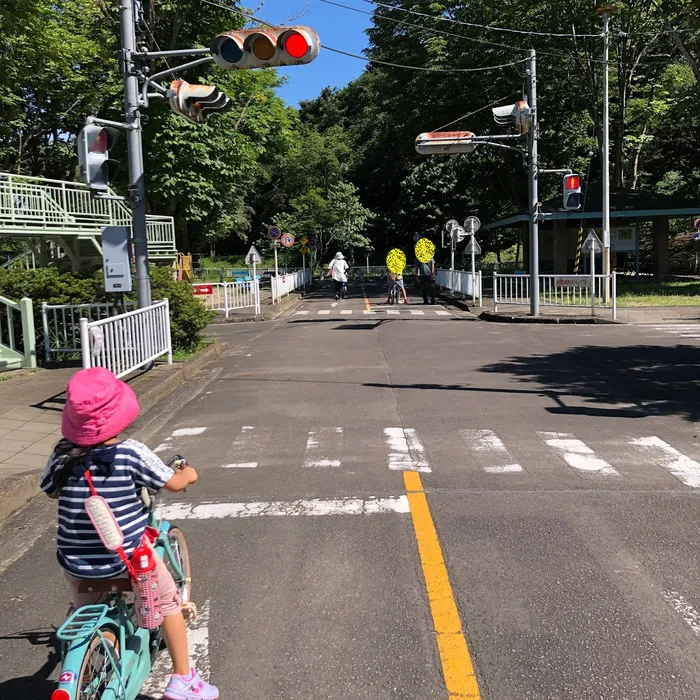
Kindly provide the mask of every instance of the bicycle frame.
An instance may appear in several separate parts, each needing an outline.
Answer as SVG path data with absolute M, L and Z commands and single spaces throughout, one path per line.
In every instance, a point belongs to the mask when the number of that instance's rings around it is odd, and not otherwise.
M 88 646 L 95 636 L 99 636 L 101 645 L 115 672 L 101 696 L 105 700 L 136 700 L 151 671 L 151 650 L 160 643 L 160 630 L 148 630 L 137 627 L 134 622 L 131 606 L 127 605 L 121 593 L 111 593 L 104 604 L 84 606 L 73 613 L 57 632 L 58 639 L 69 644 L 63 660 L 58 689 L 66 692 L 71 700 L 78 700 L 82 680 L 79 675 Z M 176 577 L 182 579 L 184 574 L 174 556 L 168 537 L 171 525 L 167 520 L 158 521 L 152 509 L 148 523 L 159 532 L 153 547 L 159 556 L 170 564 Z M 117 638 L 119 645 L 119 658 L 115 659 L 102 633 L 103 628 L 110 628 Z M 65 692 L 59 697 L 66 698 Z

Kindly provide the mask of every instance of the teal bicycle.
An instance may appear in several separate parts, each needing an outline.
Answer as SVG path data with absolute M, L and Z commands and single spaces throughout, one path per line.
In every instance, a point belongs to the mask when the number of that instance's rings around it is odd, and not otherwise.
M 53 692 L 51 700 L 136 700 L 150 673 L 152 664 L 162 645 L 162 631 L 139 628 L 135 622 L 133 603 L 124 596 L 132 590 L 129 578 L 81 581 L 80 591 L 108 595 L 103 604 L 83 606 L 74 612 L 58 630 L 57 636 L 62 645 L 62 662 L 58 688 Z M 142 497 L 150 512 L 149 525 L 159 532 L 153 547 L 171 572 L 184 605 L 191 604 L 191 570 L 187 543 L 180 529 L 157 517 L 156 500 L 144 491 Z M 187 464 L 183 457 L 176 456 L 167 464 L 178 470 Z

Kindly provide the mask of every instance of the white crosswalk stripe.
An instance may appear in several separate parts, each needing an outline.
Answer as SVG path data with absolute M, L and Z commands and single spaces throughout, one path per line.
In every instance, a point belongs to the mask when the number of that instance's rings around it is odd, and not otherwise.
M 246 469 L 255 468 L 259 465 L 257 460 L 258 456 L 264 453 L 264 449 L 268 438 L 267 432 L 262 429 L 247 425 L 242 427 L 240 434 L 234 441 L 229 452 L 229 457 L 235 460 L 221 465 L 221 468 L 232 469 Z
M 304 456 L 303 467 L 340 467 L 342 463 L 344 432 L 342 427 L 320 427 L 309 431 Z
M 423 445 L 415 429 L 409 428 L 392 427 L 383 429 L 388 450 L 388 463 L 389 469 L 398 470 L 427 472 L 431 471 Z
M 691 488 L 700 488 L 700 463 L 686 456 L 657 436 L 644 437 L 631 439 L 630 443 L 648 455 L 653 461 L 666 469 L 683 483 Z
M 493 431 L 485 429 L 466 429 L 459 431 L 462 439 L 469 449 L 474 453 L 478 464 L 483 471 L 494 474 L 506 474 L 519 473 L 523 471 L 522 466 L 514 460 L 511 454 L 502 441 Z
M 394 309 L 376 308 L 374 309 L 357 310 L 349 309 L 320 309 L 316 311 L 316 315 L 321 315 L 325 316 L 338 314 L 346 316 L 352 315 L 356 312 L 368 315 L 383 314 L 406 317 L 423 317 L 432 315 L 446 317 L 451 316 L 451 312 L 445 309 L 429 309 L 425 310 L 419 309 Z M 295 316 L 302 316 L 309 315 L 310 310 L 301 310 L 294 313 Z
M 592 473 L 608 476 L 615 476 L 620 473 L 604 460 L 597 456 L 594 451 L 574 435 L 569 433 L 547 432 L 537 432 L 543 441 L 557 453 L 571 468 L 581 472 Z

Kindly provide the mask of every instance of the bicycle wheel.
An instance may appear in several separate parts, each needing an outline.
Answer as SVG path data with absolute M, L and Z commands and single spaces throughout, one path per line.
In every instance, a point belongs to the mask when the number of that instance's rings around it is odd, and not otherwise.
M 172 562 L 168 556 L 165 557 L 165 565 L 173 576 L 181 598 L 183 603 L 190 603 L 192 598 L 191 591 L 191 570 L 189 552 L 187 544 L 183 532 L 177 527 L 172 527 L 168 533 L 168 538 L 173 557 L 183 575 L 182 578 L 177 574 Z
M 111 628 L 101 628 L 102 640 L 99 635 L 93 636 L 86 650 L 79 674 L 79 684 L 77 700 L 97 700 L 102 697 L 115 673 L 113 662 L 118 664 L 120 656 L 119 645 L 116 635 Z M 108 646 L 111 656 L 106 651 L 104 644 Z

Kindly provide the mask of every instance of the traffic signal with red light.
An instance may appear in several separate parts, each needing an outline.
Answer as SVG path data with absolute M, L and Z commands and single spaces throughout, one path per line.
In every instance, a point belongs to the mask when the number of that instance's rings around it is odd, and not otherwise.
M 231 100 L 220 90 L 216 86 L 191 84 L 183 80 L 178 80 L 171 83 L 168 100 L 171 107 L 175 113 L 194 123 L 200 124 L 205 122 L 211 113 L 225 113 L 232 109 Z
M 79 167 L 81 178 L 92 190 L 100 192 L 108 190 L 110 180 L 115 176 L 119 166 L 119 162 L 109 158 L 109 151 L 114 145 L 118 136 L 118 129 L 90 124 L 84 127 L 78 135 L 77 144 Z
M 565 210 L 577 210 L 581 208 L 582 200 L 582 184 L 580 174 L 566 174 L 563 180 L 563 206 Z
M 308 64 L 317 57 L 320 49 L 320 41 L 317 33 L 311 28 L 304 26 L 294 26 L 227 31 L 216 36 L 211 46 L 211 52 L 216 63 L 221 68 L 231 70 Z

